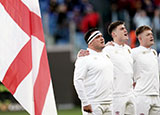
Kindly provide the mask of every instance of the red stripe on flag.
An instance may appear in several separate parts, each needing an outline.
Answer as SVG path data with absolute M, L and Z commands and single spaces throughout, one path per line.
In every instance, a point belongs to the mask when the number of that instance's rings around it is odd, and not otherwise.
M 30 13 L 28 8 L 23 4 L 22 3 L 20 0 L 0 0 L 0 4 L 1 2 L 2 4 L 8 13 L 17 24 L 21 27 L 23 31 L 30 36 Z
M 2 82 L 9 90 L 12 94 L 14 94 L 16 90 L 16 89 L 21 82 L 28 74 L 31 71 L 32 67 L 31 51 L 31 39 L 21 50 L 15 59 L 12 63 L 7 71 L 5 76 Z
M 35 36 L 40 40 L 45 43 L 44 39 L 43 28 L 41 21 L 41 18 L 34 13 L 31 13 L 31 25 L 32 31 L 32 35 Z
M 2 4 L 8 13 L 12 18 L 21 28 L 24 32 L 30 36 L 33 35 L 37 37 L 37 38 L 43 42 L 45 42 L 44 40 L 43 27 L 41 22 L 41 18 L 37 15 L 29 10 L 28 7 L 19 0 L 0 0 L 0 4 L 1 2 Z
M 48 90 L 50 83 L 51 78 L 50 75 L 49 66 L 47 62 L 48 62 L 47 59 L 46 51 L 45 46 L 42 53 L 41 61 L 38 75 L 38 76 L 35 83 L 34 89 L 34 93 L 35 109 L 35 115 L 41 115 L 45 100 Z M 51 101 L 53 101 L 52 99 Z

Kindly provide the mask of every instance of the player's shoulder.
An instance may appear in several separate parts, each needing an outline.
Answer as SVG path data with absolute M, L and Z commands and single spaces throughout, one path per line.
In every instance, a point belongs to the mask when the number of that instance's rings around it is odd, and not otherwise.
M 127 44 L 125 44 L 124 47 L 130 49 L 132 48 Z
M 104 47 L 103 50 L 109 50 L 114 49 L 114 45 L 108 45 Z
M 132 55 L 133 57 L 137 57 L 140 52 L 142 52 L 140 47 L 135 47 L 137 48 L 133 48 L 131 49 Z
M 151 50 L 156 57 L 157 55 L 157 51 L 156 50 L 152 48 Z
M 110 55 L 114 50 L 114 46 L 110 45 L 108 45 L 103 48 L 103 53 L 108 54 L 106 55 Z
M 127 48 L 127 51 L 131 54 L 132 51 L 130 46 L 126 44 L 124 46 L 126 50 Z
M 75 65 L 82 65 L 86 63 L 88 59 L 89 56 L 80 56 L 82 57 L 77 57 L 76 62 L 75 60 Z
M 136 53 L 142 50 L 141 49 L 140 47 L 136 47 L 131 49 L 132 51 L 132 53 Z

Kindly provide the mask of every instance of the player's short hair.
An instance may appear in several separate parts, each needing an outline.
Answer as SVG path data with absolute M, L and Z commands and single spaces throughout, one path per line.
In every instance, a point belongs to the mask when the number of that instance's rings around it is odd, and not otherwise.
M 89 41 L 88 40 L 91 35 L 94 31 L 98 31 L 98 28 L 92 28 L 90 29 L 85 33 L 84 38 L 86 43 L 88 44 Z
M 139 37 L 137 36 L 146 30 L 151 30 L 152 32 L 152 28 L 150 26 L 144 25 L 139 27 L 138 27 L 135 32 L 137 37 Z
M 126 23 L 122 21 L 114 21 L 116 22 L 112 22 L 108 27 L 108 33 L 110 36 L 112 32 L 116 27 L 117 29 L 117 25 L 118 26 Z

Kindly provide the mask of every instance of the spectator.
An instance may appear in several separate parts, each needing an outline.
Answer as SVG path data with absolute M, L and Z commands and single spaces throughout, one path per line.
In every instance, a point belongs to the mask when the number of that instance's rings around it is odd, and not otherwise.
M 65 44 L 69 43 L 69 27 L 68 29 L 69 25 L 68 27 L 69 22 L 68 24 L 69 20 L 68 22 L 67 12 L 67 8 L 66 4 L 60 4 L 58 7 L 58 15 L 57 24 L 57 28 L 55 36 L 55 40 L 57 44 Z
M 94 28 L 99 26 L 99 22 L 100 18 L 99 20 L 100 17 L 98 13 L 93 10 L 93 6 L 90 4 L 87 5 L 86 14 L 83 18 L 81 24 L 81 31 L 85 33 L 85 32 L 91 28 Z
M 49 35 L 53 36 L 54 38 L 55 36 L 55 34 L 57 26 L 58 12 L 57 13 L 58 7 L 58 2 L 57 4 L 56 0 L 50 0 L 49 7 L 49 22 L 48 20 L 49 24 L 48 27 L 49 25 Z
M 73 11 L 73 15 L 72 20 L 75 24 L 76 29 L 75 30 L 75 40 L 74 41 L 76 42 L 74 42 L 76 46 L 77 49 L 75 50 L 78 51 L 79 49 L 83 49 L 87 48 L 87 46 L 83 38 L 84 34 L 81 30 L 81 22 L 83 17 L 81 13 L 81 10 L 79 6 L 75 6 Z
M 155 34 L 155 38 L 160 40 L 160 10 L 159 9 L 155 9 L 154 13 L 153 22 L 153 30 Z
M 160 8 L 160 0 L 154 0 L 154 3 L 155 7 Z
M 145 11 L 146 10 L 141 10 L 137 12 L 136 13 L 133 19 L 134 23 L 136 26 L 136 28 L 140 26 L 145 25 L 151 26 L 151 20 L 150 19 L 147 15 Z
M 155 7 L 153 3 L 153 0 L 142 0 L 142 7 L 146 12 L 148 16 L 152 19 L 154 13 L 154 9 Z

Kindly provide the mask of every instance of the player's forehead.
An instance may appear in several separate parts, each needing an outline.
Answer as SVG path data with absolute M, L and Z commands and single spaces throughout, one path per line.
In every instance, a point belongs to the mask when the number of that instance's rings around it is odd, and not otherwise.
M 152 31 L 150 30 L 144 30 L 142 33 L 142 35 L 152 34 Z
M 118 25 L 117 28 L 118 29 L 125 29 L 126 28 L 124 24 L 120 24 L 122 25 Z

